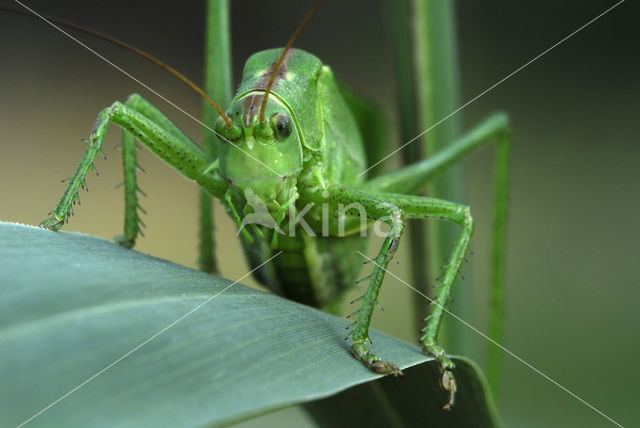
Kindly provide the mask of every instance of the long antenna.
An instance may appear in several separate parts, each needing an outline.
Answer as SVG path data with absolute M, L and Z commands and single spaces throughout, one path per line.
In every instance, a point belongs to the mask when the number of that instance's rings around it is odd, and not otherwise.
M 273 71 L 268 82 L 262 102 L 260 112 L 260 123 L 265 123 L 265 113 L 268 96 L 275 80 L 277 74 L 287 53 L 290 49 L 302 30 L 321 5 L 324 0 L 318 0 L 299 25 L 289 40 L 278 60 L 275 64 Z
M 45 17 L 50 21 L 58 25 L 64 26 L 93 36 L 128 50 L 138 55 L 165 70 L 180 80 L 206 100 L 217 112 L 226 124 L 227 128 L 231 129 L 234 126 L 231 120 L 222 110 L 206 93 L 190 80 L 173 68 L 151 55 L 135 47 L 106 34 L 65 21 L 55 18 Z M 3 6 L 0 6 L 0 10 L 7 12 L 25 16 L 32 18 L 36 18 L 36 16 L 28 12 L 14 9 Z

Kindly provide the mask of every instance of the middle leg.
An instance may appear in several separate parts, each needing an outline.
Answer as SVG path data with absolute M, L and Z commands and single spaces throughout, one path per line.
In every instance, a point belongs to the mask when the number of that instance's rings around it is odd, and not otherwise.
M 145 225 L 140 218 L 139 211 L 145 212 L 138 202 L 138 193 L 144 194 L 137 185 L 137 170 L 142 169 L 137 162 L 137 145 L 135 135 L 123 127 L 122 132 L 122 143 L 121 147 L 124 179 L 123 183 L 125 200 L 124 234 L 116 237 L 114 241 L 127 248 L 132 248 L 135 244 L 137 236 L 142 234 L 141 227 Z M 140 114 L 171 134 L 175 138 L 191 148 L 197 145 L 181 131 L 170 119 L 143 97 L 136 93 L 129 96 L 124 104 L 129 109 Z
M 449 410 L 453 405 L 456 388 L 456 384 L 452 372 L 454 365 L 437 341 L 438 334 L 444 314 L 447 310 L 451 289 L 463 265 L 473 231 L 473 222 L 469 207 L 452 202 L 431 198 L 389 193 L 366 192 L 339 185 L 333 185 L 328 188 L 328 199 L 322 196 L 322 191 L 306 191 L 303 197 L 316 204 L 328 204 L 330 212 L 335 215 L 352 214 L 348 209 L 346 213 L 341 212 L 345 206 L 361 205 L 370 220 L 384 221 L 390 225 L 391 229 L 373 263 L 373 271 L 368 278 L 370 282 L 365 295 L 361 298 L 362 306 L 356 313 L 359 317 L 352 325 L 351 338 L 353 355 L 375 372 L 383 374 L 391 373 L 396 375 L 401 373 L 398 367 L 373 354 L 367 347 L 368 331 L 373 311 L 376 305 L 381 285 L 389 263 L 392 259 L 398 246 L 406 218 L 436 219 L 453 222 L 461 226 L 462 230 L 456 242 L 443 278 L 437 289 L 435 297 L 432 301 L 434 307 L 426 322 L 420 341 L 425 351 L 434 357 L 438 362 L 441 373 L 440 385 L 449 393 L 449 398 L 444 407 Z M 359 210 L 354 208 L 352 212 L 359 216 Z
M 459 161 L 477 149 L 491 143 L 495 143 L 495 150 L 493 170 L 493 218 L 492 222 L 490 290 L 489 335 L 493 340 L 500 342 L 502 337 L 504 312 L 505 274 L 506 222 L 508 183 L 508 162 L 510 145 L 507 114 L 497 113 L 486 119 L 469 132 L 452 142 L 449 146 L 425 159 L 390 173 L 376 177 L 364 184 L 364 188 L 373 192 L 385 192 L 413 194 L 422 190 L 427 182 L 448 167 Z M 487 350 L 486 368 L 488 380 L 494 393 L 497 393 L 499 381 L 501 357 L 500 349 L 491 345 Z

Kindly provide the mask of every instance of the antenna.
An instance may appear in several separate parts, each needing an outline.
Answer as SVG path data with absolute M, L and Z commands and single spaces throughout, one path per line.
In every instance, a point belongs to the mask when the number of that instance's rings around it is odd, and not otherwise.
M 135 47 L 110 36 L 91 29 L 87 28 L 62 20 L 55 18 L 47 17 L 48 20 L 58 25 L 67 27 L 93 36 L 128 50 L 138 55 L 168 72 L 180 80 L 206 100 L 217 112 L 225 122 L 228 129 L 232 129 L 233 125 L 231 120 L 222 110 L 206 93 L 190 80 L 173 68 L 151 55 Z M 0 6 L 0 10 L 7 12 L 25 16 L 32 18 L 37 18 L 31 13 L 2 6 Z
M 277 74 L 287 53 L 290 49 L 297 38 L 310 19 L 315 13 L 323 2 L 323 0 L 318 0 L 299 25 L 289 40 L 284 49 L 277 62 L 275 63 L 273 71 L 268 82 L 262 102 L 260 112 L 260 122 L 261 124 L 265 123 L 265 113 L 267 100 Z

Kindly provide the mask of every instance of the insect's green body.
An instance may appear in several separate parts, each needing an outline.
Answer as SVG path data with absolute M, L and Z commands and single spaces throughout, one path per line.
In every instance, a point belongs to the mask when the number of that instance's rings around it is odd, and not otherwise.
M 356 120 L 339 90 L 331 70 L 316 57 L 303 51 L 291 49 L 285 58 L 270 94 L 269 107 L 284 110 L 292 118 L 294 131 L 287 140 L 267 143 L 267 151 L 260 141 L 248 144 L 246 140 L 236 143 L 242 151 L 221 139 L 219 148 L 221 175 L 231 183 L 238 212 L 251 212 L 244 198 L 246 188 L 251 188 L 262 201 L 275 201 L 281 206 L 289 202 L 297 205 L 298 212 L 309 202 L 299 197 L 298 189 L 323 188 L 333 182 L 356 187 L 364 181 L 364 175 L 358 178 L 358 173 L 366 169 L 365 152 Z M 313 306 L 329 309 L 339 302 L 342 292 L 353 285 L 362 261 L 356 250 L 364 251 L 366 238 L 358 235 L 339 239 L 322 235 L 320 213 L 317 209 L 311 209 L 306 219 L 316 235 L 312 240 L 299 224 L 295 228 L 295 236 L 284 234 L 278 237 L 276 245 L 264 240 L 255 239 L 250 244 L 243 239 L 243 246 L 252 267 L 260 265 L 277 251 L 283 251 L 273 262 L 254 273 L 261 283 L 280 295 Z M 247 61 L 240 86 L 228 113 L 245 132 L 258 125 L 258 111 L 270 73 L 269 65 L 276 62 L 282 50 L 273 49 L 254 54 Z M 247 154 L 265 163 L 286 178 L 282 179 L 259 164 Z M 274 230 L 261 227 L 265 236 L 271 236 Z
M 255 273 L 259 280 L 280 295 L 327 310 L 335 310 L 344 291 L 352 285 L 362 265 L 366 238 L 360 236 L 364 226 L 381 221 L 391 226 L 377 256 L 369 260 L 371 273 L 365 278 L 369 283 L 364 295 L 357 300 L 361 304 L 350 332 L 352 354 L 374 372 L 400 374 L 398 367 L 373 354 L 368 347 L 368 330 L 388 264 L 394 258 L 407 218 L 444 220 L 455 223 L 462 228 L 434 294 L 432 310 L 426 322 L 420 342 L 426 352 L 435 357 L 442 373 L 441 384 L 450 394 L 446 408 L 452 407 L 456 387 L 452 372 L 454 365 L 437 342 L 438 331 L 449 300 L 449 293 L 463 265 L 474 228 L 469 207 L 453 202 L 417 196 L 429 179 L 472 151 L 490 141 L 498 141 L 496 180 L 496 225 L 503 221 L 506 196 L 507 120 L 503 114 L 494 115 L 442 151 L 402 169 L 366 180 L 367 158 L 365 153 L 381 143 L 371 139 L 366 126 L 356 120 L 353 108 L 345 99 L 330 69 L 314 56 L 299 50 L 289 51 L 275 77 L 274 84 L 266 103 L 264 123 L 259 118 L 260 107 L 281 48 L 255 54 L 246 63 L 242 83 L 226 114 L 230 121 L 218 120 L 216 130 L 220 138 L 217 158 L 204 151 L 179 130 L 166 116 L 137 94 L 131 95 L 124 104 L 117 101 L 100 112 L 91 133 L 87 152 L 52 215 L 41 226 L 57 230 L 67 220 L 95 157 L 99 153 L 110 121 L 124 129 L 122 149 L 125 174 L 125 232 L 118 242 L 131 248 L 140 230 L 138 212 L 136 174 L 136 140 L 221 201 L 239 227 L 245 252 L 252 267 L 274 258 Z M 501 273 L 502 239 L 496 239 L 494 270 Z M 295 216 L 303 214 L 309 230 Z M 244 224 L 252 216 L 258 220 Z

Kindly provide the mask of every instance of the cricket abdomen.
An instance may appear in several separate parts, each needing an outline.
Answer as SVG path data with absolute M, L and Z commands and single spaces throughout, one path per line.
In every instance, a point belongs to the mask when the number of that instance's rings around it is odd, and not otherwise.
M 359 235 L 351 237 L 310 237 L 302 230 L 294 236 L 279 236 L 277 249 L 271 249 L 265 241 L 257 241 L 252 245 L 243 245 L 250 264 L 254 267 L 278 252 L 283 252 L 262 268 L 254 272 L 254 277 L 265 286 L 282 297 L 335 313 L 337 305 L 341 302 L 344 292 L 353 286 L 363 262 L 357 251 L 364 252 L 367 240 Z

